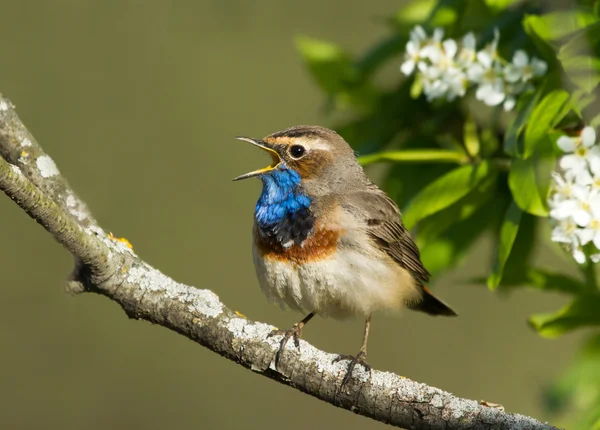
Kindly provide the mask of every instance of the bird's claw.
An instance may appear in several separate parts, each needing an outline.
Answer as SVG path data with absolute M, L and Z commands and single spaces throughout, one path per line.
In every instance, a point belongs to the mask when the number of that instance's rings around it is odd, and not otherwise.
M 278 350 L 275 357 L 275 368 L 277 369 L 279 365 L 281 354 L 290 338 L 293 338 L 295 347 L 300 351 L 300 339 L 302 335 L 302 331 L 303 327 L 299 324 L 295 324 L 291 329 L 287 330 L 279 330 L 279 329 L 271 331 L 267 337 L 269 338 L 277 335 L 281 335 L 283 336 Z
M 344 377 L 340 386 L 340 390 L 345 386 L 350 379 L 352 375 L 354 369 L 357 364 L 362 366 L 367 372 L 371 373 L 371 366 L 367 363 L 366 358 L 367 355 L 366 352 L 361 350 L 356 356 L 346 355 L 339 355 L 331 362 L 335 363 L 341 361 L 348 360 L 349 362 L 346 373 Z

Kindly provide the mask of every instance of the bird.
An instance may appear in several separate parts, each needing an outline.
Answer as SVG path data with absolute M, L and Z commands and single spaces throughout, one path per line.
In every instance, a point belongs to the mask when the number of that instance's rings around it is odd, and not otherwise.
M 298 349 L 304 327 L 316 315 L 338 319 L 361 316 L 365 321 L 362 345 L 356 356 L 338 355 L 334 361 L 348 360 L 347 370 L 341 386 L 347 383 L 356 365 L 360 365 L 370 372 L 371 368 L 367 361 L 367 345 L 373 312 L 407 308 L 435 316 L 457 316 L 451 308 L 433 295 L 426 285 L 430 279 L 430 274 L 421 262 L 419 249 L 402 221 L 400 211 L 396 203 L 367 177 L 352 148 L 337 132 L 324 127 L 302 125 L 284 129 L 260 139 L 236 137 L 267 152 L 272 161 L 268 166 L 236 177 L 234 181 L 258 177 L 262 182 L 262 190 L 254 210 L 252 254 L 256 273 L 261 290 L 269 301 L 287 309 L 303 312 L 307 316 L 288 330 L 273 330 L 268 337 L 282 335 L 274 366 L 279 367 L 281 354 L 290 338 Z

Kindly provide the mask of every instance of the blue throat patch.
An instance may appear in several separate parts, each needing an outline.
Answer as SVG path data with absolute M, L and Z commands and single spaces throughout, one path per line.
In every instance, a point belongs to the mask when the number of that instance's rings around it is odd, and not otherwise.
M 255 216 L 260 231 L 265 238 L 270 239 L 281 245 L 291 242 L 302 243 L 310 233 L 315 222 L 309 209 L 311 202 L 309 197 L 299 192 L 298 187 L 301 181 L 299 173 L 284 166 L 280 167 L 262 175 L 263 189 L 255 208 Z

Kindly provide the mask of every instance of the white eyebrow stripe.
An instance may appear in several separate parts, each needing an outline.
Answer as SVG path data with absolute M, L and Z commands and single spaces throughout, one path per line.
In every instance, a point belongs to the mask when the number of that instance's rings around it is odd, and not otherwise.
M 330 151 L 330 146 L 327 144 L 320 141 L 316 141 L 318 142 L 312 142 L 308 143 L 307 141 L 306 145 L 308 149 L 316 149 L 321 150 Z

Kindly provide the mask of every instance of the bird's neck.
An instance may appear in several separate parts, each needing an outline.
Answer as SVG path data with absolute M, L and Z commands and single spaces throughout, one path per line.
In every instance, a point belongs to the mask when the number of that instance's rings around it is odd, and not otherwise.
M 301 189 L 301 177 L 295 170 L 281 167 L 261 176 L 263 188 L 255 209 L 255 217 L 260 234 L 264 237 L 277 242 L 281 245 L 288 246 L 301 243 L 307 238 L 311 231 L 314 223 L 313 216 L 310 210 L 311 200 Z

